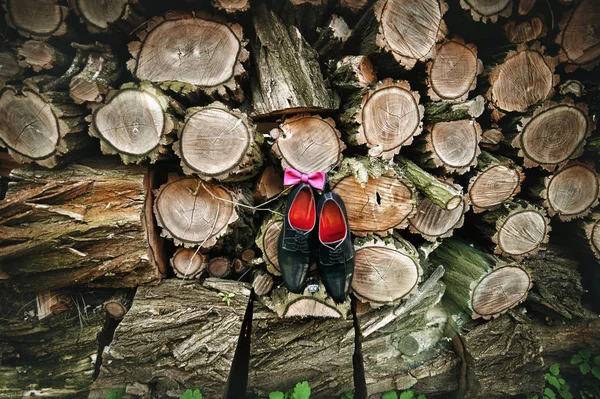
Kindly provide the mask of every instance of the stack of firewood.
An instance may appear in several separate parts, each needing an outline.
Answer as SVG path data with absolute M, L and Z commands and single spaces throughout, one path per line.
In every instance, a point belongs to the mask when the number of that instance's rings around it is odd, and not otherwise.
M 0 399 L 37 394 L 52 397 L 105 397 L 107 390 L 124 386 L 132 397 L 177 397 L 187 388 L 199 388 L 210 397 L 221 395 L 252 286 L 257 295 L 249 388 L 260 395 L 308 379 L 316 396 L 330 397 L 352 388 L 353 327 L 349 301 L 336 305 L 315 278 L 304 294 L 292 294 L 283 287 L 277 257 L 277 240 L 282 224 L 286 191 L 282 184 L 282 168 L 291 167 L 305 173 L 327 171 L 329 188 L 344 199 L 357 252 L 352 292 L 357 299 L 369 393 L 409 388 L 432 395 L 458 391 L 462 397 L 498 397 L 540 391 L 547 362 L 564 362 L 577 347 L 600 349 L 597 318 L 587 306 L 598 298 L 600 246 L 600 135 L 595 132 L 600 105 L 597 65 L 600 61 L 600 0 L 249 0 L 1 0 L 6 24 L 0 44 L 0 271 L 2 317 L 10 322 L 0 326 Z

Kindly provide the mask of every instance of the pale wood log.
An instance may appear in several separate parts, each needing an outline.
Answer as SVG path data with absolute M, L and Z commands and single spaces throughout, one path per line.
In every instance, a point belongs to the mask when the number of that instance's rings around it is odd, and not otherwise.
M 208 95 L 239 101 L 243 101 L 243 93 L 237 81 L 246 75 L 242 62 L 248 60 L 249 54 L 245 47 L 247 42 L 243 37 L 241 26 L 197 13 L 177 12 L 169 12 L 163 17 L 154 17 L 146 25 L 146 29 L 137 32 L 139 41 L 130 42 L 129 48 L 132 58 L 127 64 L 134 77 L 141 80 L 148 80 L 158 84 L 164 89 L 168 89 L 186 95 L 192 95 L 200 91 Z
M 64 35 L 67 31 L 67 27 L 65 20 L 69 10 L 68 7 L 63 6 L 52 0 L 3 0 L 3 7 L 6 12 L 6 21 L 8 25 L 15 29 L 23 36 L 35 39 L 44 40 L 54 36 L 59 36 Z
M 488 319 L 496 317 L 522 302 L 527 298 L 527 294 L 532 286 L 531 276 L 519 264 L 501 262 L 498 258 L 483 252 L 463 241 L 455 239 L 447 239 L 428 256 L 433 265 L 443 265 L 446 271 L 443 278 L 446 285 L 446 299 L 451 302 L 446 305 L 446 309 L 452 314 L 460 318 L 466 315 L 474 319 L 481 318 Z
M 346 148 L 341 139 L 341 133 L 336 129 L 334 120 L 330 118 L 324 119 L 317 115 L 305 114 L 301 114 L 285 119 L 276 129 L 271 130 L 271 136 L 275 141 L 271 149 L 272 153 L 281 160 L 282 168 L 290 167 L 307 174 L 318 171 L 327 172 L 336 167 L 342 160 L 342 151 Z
M 501 130 L 497 127 L 483 131 L 480 146 L 485 149 L 491 151 L 497 151 L 500 147 L 504 139 L 504 136 Z
M 231 233 L 235 224 L 239 218 L 236 203 L 239 199 L 237 194 L 224 187 L 205 183 L 195 178 L 179 178 L 162 185 L 156 194 L 156 199 L 154 205 L 154 212 L 158 224 L 162 229 L 161 235 L 173 240 L 175 244 L 190 248 L 194 248 L 199 245 L 203 248 L 210 248 L 217 244 L 217 240 L 227 234 Z
M 185 121 L 180 127 L 178 134 L 178 141 L 172 145 L 174 150 L 181 159 L 181 163 L 184 173 L 197 175 L 203 179 L 209 180 L 214 179 L 222 181 L 238 181 L 250 179 L 256 175 L 262 164 L 263 159 L 260 147 L 264 137 L 257 133 L 254 125 L 247 115 L 237 109 L 231 109 L 218 101 L 204 107 L 191 107 L 187 109 Z
M 474 119 L 480 117 L 483 113 L 485 109 L 485 101 L 483 97 L 479 95 L 475 97 L 475 98 L 461 102 L 448 101 L 440 102 L 429 102 L 424 104 L 424 115 L 423 119 L 425 123 L 431 124 L 435 123 L 466 119 Z
M 595 120 L 591 117 L 585 104 L 575 104 L 571 99 L 565 99 L 559 103 L 548 101 L 534 111 L 532 115 L 523 117 L 518 120 L 518 133 L 512 141 L 511 145 L 519 150 L 518 155 L 524 158 L 523 164 L 526 169 L 539 166 L 551 172 L 558 167 L 565 165 L 568 161 L 581 155 L 587 138 L 595 128 Z
M 477 47 L 472 44 L 466 44 L 462 38 L 455 37 L 450 39 L 446 39 L 441 43 L 436 46 L 436 52 L 434 58 L 426 64 L 428 95 L 433 101 L 449 100 L 456 101 L 463 101 L 467 99 L 470 91 L 476 89 L 477 79 L 477 75 L 481 73 L 483 69 L 483 65 L 477 56 Z
M 471 167 L 477 164 L 477 160 L 480 153 L 479 143 L 481 139 L 482 132 L 479 123 L 473 120 L 458 120 L 460 121 L 442 122 L 431 125 L 425 127 L 426 133 L 411 149 L 419 154 L 418 158 L 420 166 L 431 169 L 441 168 L 445 174 L 463 174 L 469 171 Z
M 281 273 L 278 261 L 278 239 L 283 226 L 283 216 L 279 214 L 273 213 L 265 218 L 255 239 L 256 244 L 262 252 L 262 256 L 268 272 L 279 277 Z
M 110 299 L 104 302 L 103 305 L 104 310 L 109 317 L 114 319 L 119 320 L 123 319 L 131 307 L 134 294 L 134 291 L 118 290 L 113 295 Z
M 71 79 L 69 86 L 70 95 L 76 104 L 82 104 L 88 102 L 102 102 L 105 96 L 118 79 L 121 73 L 121 67 L 118 59 L 109 46 L 96 43 L 93 49 L 89 54 L 85 65 L 81 71 Z
M 47 92 L 41 93 L 33 83 L 28 87 L 19 90 L 13 87 L 5 87 L 0 93 L 0 146 L 7 148 L 12 157 L 18 162 L 23 163 L 33 162 L 49 168 L 56 166 L 64 155 L 71 151 L 82 149 L 92 144 L 83 132 L 86 126 L 84 121 L 85 109 L 74 104 L 66 93 L 58 92 Z
M 283 285 L 273 290 L 270 296 L 261 298 L 262 303 L 282 318 L 340 318 L 345 319 L 350 314 L 350 301 L 348 297 L 343 303 L 337 303 L 327 294 L 324 284 L 320 283 L 315 287 L 307 286 L 303 293 L 293 293 L 289 291 Z
M 521 190 L 521 185 L 526 176 L 520 167 L 508 158 L 492 154 L 486 151 L 482 151 L 478 159 L 478 163 L 474 171 L 471 175 L 468 188 L 468 200 L 472 207 L 474 213 L 479 213 L 488 210 L 494 210 L 499 208 L 501 204 L 514 198 Z
M 419 256 L 415 247 L 409 242 L 403 239 L 398 234 L 390 237 L 380 238 L 369 236 L 355 239 L 355 269 L 352 284 L 352 291 L 362 302 L 367 302 L 373 307 L 394 303 L 406 298 L 416 292 L 422 273 Z
M 70 66 L 73 57 L 66 54 L 57 49 L 53 46 L 43 41 L 33 40 L 28 40 L 18 47 L 17 52 L 20 66 L 30 68 L 36 72 L 46 69 L 47 70 L 64 71 Z
M 218 9 L 218 10 L 222 10 L 229 14 L 232 13 L 243 12 L 247 11 L 250 7 L 250 0 L 211 0 L 212 6 Z
M 105 33 L 116 27 L 121 23 L 126 21 L 124 25 L 132 30 L 142 22 L 140 17 L 133 11 L 132 6 L 138 2 L 138 0 L 108 0 L 104 2 L 99 2 L 92 0 L 73 0 L 69 2 L 71 7 L 75 13 L 86 26 L 89 32 L 93 34 L 98 33 Z
M 180 278 L 189 279 L 198 278 L 206 268 L 208 264 L 207 256 L 194 249 L 188 248 L 178 248 L 170 260 L 170 264 L 176 276 Z
M 422 131 L 423 106 L 419 104 L 419 94 L 411 89 L 410 84 L 406 81 L 394 81 L 390 78 L 378 83 L 371 89 L 364 92 L 360 106 L 356 110 L 355 118 L 357 127 L 357 131 L 349 132 L 349 140 L 351 144 L 360 145 L 366 144 L 369 148 L 369 155 L 390 159 L 400 151 L 401 147 L 411 145 L 413 137 L 419 135 Z
M 340 196 L 344 202 L 348 216 L 349 227 L 354 235 L 363 236 L 373 233 L 382 236 L 390 235 L 394 229 L 402 229 L 408 226 L 408 218 L 414 214 L 416 207 L 416 190 L 410 182 L 402 178 L 383 162 L 373 158 L 348 158 L 342 162 L 337 173 L 329 178 L 331 190 Z
M 157 267 L 150 259 L 150 251 L 146 229 L 141 220 L 146 192 L 144 185 L 145 170 L 141 168 L 127 168 L 114 160 L 94 158 L 78 164 L 70 164 L 64 168 L 52 171 L 32 166 L 13 170 L 7 198 L 0 208 L 0 261 L 1 269 L 9 275 L 11 283 L 23 291 L 36 291 L 71 286 L 84 285 L 90 287 L 134 287 L 142 284 L 156 282 L 161 276 Z
M 505 201 L 498 209 L 484 213 L 479 218 L 475 225 L 484 237 L 492 242 L 494 254 L 519 259 L 533 255 L 542 250 L 548 242 L 551 229 L 549 220 L 544 209 L 519 199 L 514 201 Z
M 545 37 L 547 33 L 547 27 L 542 17 L 536 16 L 529 20 L 520 22 L 514 20 L 509 22 L 504 25 L 505 36 L 509 42 L 514 44 L 530 42 L 530 41 Z
M 496 22 L 500 16 L 509 18 L 512 12 L 513 0 L 499 0 L 495 1 L 483 0 L 460 0 L 460 4 L 463 9 L 470 11 L 471 17 L 476 21 L 480 21 L 486 23 L 490 20 L 491 24 Z
M 554 95 L 554 87 L 559 81 L 559 76 L 553 73 L 558 62 L 556 58 L 544 55 L 544 49 L 538 42 L 534 42 L 530 47 L 526 45 L 519 45 L 516 50 L 512 50 L 507 53 L 504 62 L 494 68 L 489 75 L 490 88 L 487 93 L 487 98 L 493 106 L 501 110 L 510 112 L 514 111 L 523 112 L 530 106 L 548 99 Z
M 268 165 L 259 176 L 253 198 L 256 202 L 261 203 L 271 199 L 277 196 L 284 190 L 282 174 L 272 165 Z
M 207 269 L 208 274 L 212 277 L 225 278 L 231 275 L 233 267 L 232 262 L 229 258 L 225 257 L 217 257 L 209 260 L 208 264 Z
M 562 16 L 559 26 L 561 30 L 556 39 L 560 47 L 559 57 L 560 61 L 566 64 L 565 69 L 568 72 L 572 71 L 579 67 L 590 70 L 600 61 L 600 36 L 598 29 L 598 21 L 597 17 L 599 10 L 599 5 L 593 0 L 582 0 L 576 4 L 573 8 Z
M 436 241 L 437 239 L 449 237 L 453 235 L 453 231 L 462 227 L 464 222 L 464 214 L 468 211 L 469 207 L 466 197 L 459 196 L 460 201 L 456 207 L 450 210 L 437 205 L 429 198 L 423 198 L 419 200 L 415 214 L 409 221 L 410 225 L 409 229 L 412 233 L 419 234 L 428 241 Z M 451 189 L 459 186 L 441 182 Z
M 320 28 L 320 32 L 318 37 L 313 46 L 315 50 L 319 53 L 319 60 L 326 63 L 331 63 L 335 60 L 341 57 L 344 45 L 350 36 L 352 31 L 344 19 L 336 14 L 333 14 L 325 26 Z
M 399 64 L 406 70 L 412 69 L 418 61 L 425 61 L 432 58 L 435 53 L 435 44 L 446 36 L 447 28 L 442 18 L 448 8 L 445 0 L 429 0 L 425 1 L 403 0 L 379 0 L 365 13 L 354 29 L 355 40 L 360 41 L 359 48 L 359 53 L 370 56 L 389 52 Z M 400 25 L 402 29 L 398 29 Z
M 268 295 L 271 291 L 274 284 L 272 275 L 265 272 L 261 270 L 258 270 L 254 273 L 252 286 L 256 295 L 261 296 Z
M 540 199 L 551 217 L 556 216 L 563 221 L 567 221 L 584 217 L 591 212 L 591 209 L 597 205 L 600 197 L 600 176 L 596 171 L 594 165 L 590 163 L 569 162 L 551 175 L 538 181 L 530 187 L 530 193 L 535 197 Z
M 251 80 L 253 116 L 260 116 L 277 115 L 302 112 L 333 110 L 339 108 L 339 97 L 331 91 L 322 74 L 317 59 L 317 53 L 306 42 L 295 26 L 286 27 L 280 19 L 262 4 L 252 8 L 253 14 L 253 21 L 257 37 L 252 44 L 255 73 Z

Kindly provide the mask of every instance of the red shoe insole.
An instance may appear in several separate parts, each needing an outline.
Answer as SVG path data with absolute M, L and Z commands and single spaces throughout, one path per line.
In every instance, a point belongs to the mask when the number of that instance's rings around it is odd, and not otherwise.
M 297 195 L 288 213 L 289 223 L 294 228 L 307 231 L 313 228 L 316 218 L 316 211 L 314 198 L 308 187 L 304 187 Z
M 319 236 L 320 240 L 325 243 L 333 243 L 342 240 L 346 234 L 346 225 L 343 214 L 339 206 L 334 201 L 327 201 L 322 209 L 320 217 Z

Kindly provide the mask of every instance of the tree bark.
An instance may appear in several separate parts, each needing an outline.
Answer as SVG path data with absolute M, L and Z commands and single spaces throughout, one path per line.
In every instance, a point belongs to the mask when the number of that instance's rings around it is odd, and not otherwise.
M 440 102 L 430 102 L 424 104 L 424 112 L 423 121 L 428 124 L 453 121 L 467 119 L 474 119 L 479 117 L 483 114 L 485 107 L 485 99 L 481 96 L 476 96 L 475 98 L 461 102 L 448 101 Z
M 595 27 L 597 24 L 597 20 L 594 16 L 597 12 L 597 4 L 592 0 L 583 0 L 578 3 L 569 11 L 564 14 L 560 22 L 559 26 L 561 30 L 556 39 L 560 47 L 559 58 L 561 62 L 566 64 L 565 70 L 568 72 L 572 71 L 579 67 L 590 70 L 600 61 L 600 46 L 598 46 L 600 38 Z
M 314 48 L 319 55 L 319 59 L 322 63 L 329 64 L 333 63 L 342 56 L 344 46 L 350 36 L 352 31 L 343 18 L 335 14 L 333 14 L 325 26 L 321 28 L 320 33 L 314 44 Z
M 22 291 L 52 290 L 57 288 L 83 285 L 89 287 L 135 287 L 139 285 L 156 282 L 161 276 L 158 269 L 150 260 L 149 244 L 141 218 L 143 210 L 145 193 L 144 182 L 145 169 L 139 168 L 126 168 L 120 164 L 96 158 L 79 164 L 71 164 L 63 169 L 52 171 L 30 166 L 26 168 L 13 170 L 7 198 L 0 207 L 0 267 L 9 277 L 9 282 Z
M 6 20 L 9 26 L 17 30 L 20 35 L 34 39 L 43 40 L 48 39 L 53 36 L 63 36 L 67 31 L 67 27 L 65 20 L 68 13 L 68 8 L 60 5 L 56 2 L 52 0 L 7 0 L 3 2 L 3 7 L 6 12 Z

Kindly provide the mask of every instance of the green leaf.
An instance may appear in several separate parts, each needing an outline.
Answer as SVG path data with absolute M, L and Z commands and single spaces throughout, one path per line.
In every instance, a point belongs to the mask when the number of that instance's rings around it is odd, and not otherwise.
M 193 399 L 193 394 L 192 390 L 188 389 L 188 391 L 187 389 L 181 397 L 180 395 L 180 399 Z
M 573 399 L 573 395 L 567 390 L 565 392 L 561 391 L 560 394 L 563 399 Z
M 126 388 L 124 387 L 117 390 L 110 390 L 108 393 L 106 398 L 109 399 L 122 399 L 126 392 Z
M 544 396 L 549 398 L 550 399 L 556 399 L 556 395 L 554 391 L 550 388 L 545 388 L 544 391 Z
M 594 366 L 592 369 L 592 374 L 598 379 L 600 379 L 600 366 Z
M 546 379 L 549 384 L 560 390 L 561 385 L 556 377 L 551 375 L 546 374 Z
M 276 392 L 271 392 L 269 395 L 269 399 L 283 399 L 284 397 L 284 393 L 279 391 L 274 391 Z
M 600 355 L 598 355 L 594 357 L 594 362 L 595 364 L 600 366 Z
M 591 370 L 591 368 L 589 364 L 587 363 L 581 363 L 579 369 L 580 367 L 580 372 L 584 375 L 588 374 Z
M 311 391 L 309 385 L 307 381 L 303 381 L 296 384 L 292 395 L 292 399 L 309 399 L 310 397 Z
M 197 389 L 193 391 L 193 399 L 203 399 L 202 395 L 199 389 Z
M 579 350 L 579 355 L 586 361 L 590 359 L 591 355 L 589 351 L 585 350 L 581 350 L 580 352 Z
M 571 359 L 570 363 L 573 364 L 578 364 L 582 362 L 584 360 L 577 354 L 575 354 Z
M 414 397 L 413 391 L 411 390 L 407 390 L 400 393 L 400 399 L 413 399 Z
M 426 399 L 426 396 L 423 394 L 419 394 L 417 398 L 418 399 Z
M 354 390 L 350 390 L 350 391 L 345 392 L 342 394 L 340 399 L 354 399 Z
M 397 393 L 394 391 L 389 391 L 382 394 L 381 399 L 398 399 Z
M 559 366 L 556 364 L 554 364 L 549 367 L 549 369 L 550 373 L 555 376 L 558 376 L 560 372 Z

